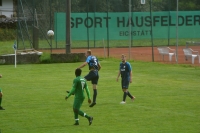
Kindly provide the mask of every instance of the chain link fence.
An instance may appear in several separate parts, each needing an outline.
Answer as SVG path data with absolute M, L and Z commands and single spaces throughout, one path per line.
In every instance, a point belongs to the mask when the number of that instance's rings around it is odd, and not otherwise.
M 192 3 L 188 1 L 188 6 L 181 2 L 177 4 L 178 0 L 142 0 L 146 3 L 141 5 L 141 0 L 71 0 L 71 20 L 66 20 L 67 0 L 17 0 L 17 15 L 18 19 L 17 26 L 18 49 L 65 49 L 66 45 L 66 23 L 71 21 L 71 49 L 80 48 L 97 48 L 136 47 L 142 47 L 171 46 L 177 46 L 177 37 L 178 39 L 179 45 L 185 45 L 187 41 L 193 41 L 198 42 L 200 33 L 200 2 L 198 1 Z M 47 31 L 52 29 L 55 33 L 53 37 L 51 38 L 47 36 Z M 190 6 L 195 3 L 196 6 Z

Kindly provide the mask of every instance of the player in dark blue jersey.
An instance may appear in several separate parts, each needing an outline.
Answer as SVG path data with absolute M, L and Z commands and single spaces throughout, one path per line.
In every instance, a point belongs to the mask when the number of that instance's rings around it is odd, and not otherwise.
M 128 92 L 129 83 L 132 83 L 132 68 L 130 63 L 126 61 L 126 57 L 123 53 L 121 57 L 122 61 L 121 63 L 120 63 L 118 75 L 116 81 L 117 79 L 117 83 L 120 75 L 121 75 L 121 83 L 122 91 L 124 92 L 123 97 L 123 99 L 121 103 L 122 104 L 126 103 L 126 99 L 127 95 L 133 100 L 135 99 L 135 97 L 131 95 L 129 91 Z
M 95 105 L 96 105 L 97 90 L 97 86 L 99 78 L 99 74 L 98 72 L 101 68 L 101 66 L 96 56 L 92 55 L 91 50 L 87 50 L 85 56 L 86 54 L 86 60 L 83 64 L 78 67 L 78 68 L 82 68 L 88 64 L 89 68 L 89 73 L 84 77 L 87 81 L 91 81 L 91 82 L 93 85 L 93 101 L 91 105 L 89 106 L 92 107 Z

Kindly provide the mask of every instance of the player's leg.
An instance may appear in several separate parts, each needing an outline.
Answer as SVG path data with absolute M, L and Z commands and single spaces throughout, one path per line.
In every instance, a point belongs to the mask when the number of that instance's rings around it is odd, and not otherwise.
M 80 99 L 75 108 L 79 111 L 78 112 L 79 115 L 84 117 L 89 118 L 89 116 L 87 114 L 80 110 L 81 107 L 84 100 L 85 99 Z
M 93 101 L 91 105 L 89 106 L 92 107 L 95 105 L 96 105 L 97 91 L 97 85 L 99 77 L 98 72 L 99 71 L 90 71 L 89 74 L 84 77 L 87 81 L 91 81 L 91 82 L 93 85 Z
M 128 91 L 128 88 L 126 92 L 127 94 L 132 100 L 133 101 L 134 101 L 135 97 L 129 93 L 131 92 Z
M 129 84 L 130 83 L 126 80 L 122 80 L 121 83 L 121 85 L 123 93 L 123 99 L 121 103 L 122 104 L 126 103 L 127 91 Z
M 89 125 L 91 125 L 93 120 L 93 117 L 92 117 L 88 115 L 84 112 L 80 110 L 79 109 L 78 114 L 88 119 L 89 123 Z
M 126 98 L 127 96 L 126 89 L 122 89 L 123 93 L 123 94 L 122 102 L 119 103 L 123 104 L 126 103 Z
M 88 81 L 92 81 L 91 80 L 94 76 L 94 74 L 91 70 L 84 78 Z
M 132 95 L 131 94 L 128 90 L 129 85 L 130 81 L 128 80 L 125 81 L 126 86 L 126 90 L 125 91 L 127 94 L 132 100 L 132 101 L 136 98 Z
M 94 107 L 92 106 L 96 105 L 97 91 L 97 85 L 95 84 L 93 84 L 93 101 L 91 105 L 88 107 Z
M 93 101 L 91 105 L 89 106 L 92 107 L 97 104 L 96 103 L 97 93 L 98 95 L 97 90 L 97 86 L 99 78 L 98 72 L 97 70 L 95 75 L 97 75 L 92 79 L 93 89 Z
M 75 121 L 74 125 L 79 125 L 79 123 L 78 112 L 79 111 L 74 108 L 73 110 L 74 112 L 74 117 Z
M 78 99 L 74 99 L 73 110 L 74 114 L 75 124 L 73 125 L 79 125 L 79 116 L 78 118 L 80 108 L 82 104 L 82 103 L 83 102 Z
M 123 96 L 123 101 L 120 103 L 125 103 L 127 95 L 132 99 L 132 102 L 135 98 L 135 97 L 131 95 L 131 94 L 128 90 L 129 84 L 129 80 L 123 80 L 122 83 L 122 88 L 124 89 L 122 89 L 124 93 Z
M 88 119 L 89 123 L 89 125 L 91 125 L 93 120 L 93 117 L 92 117 L 88 115 L 84 112 L 80 110 L 81 107 L 84 100 L 85 99 L 79 99 L 81 100 L 76 100 L 76 103 L 74 105 L 74 109 L 73 107 L 75 119 L 75 124 L 73 125 L 79 125 L 79 120 L 78 115 L 82 116 Z

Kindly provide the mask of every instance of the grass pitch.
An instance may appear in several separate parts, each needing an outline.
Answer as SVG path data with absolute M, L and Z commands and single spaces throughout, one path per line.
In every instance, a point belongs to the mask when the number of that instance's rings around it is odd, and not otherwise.
M 112 59 L 101 59 L 102 70 L 100 72 L 100 77 L 98 89 L 97 105 L 90 109 L 86 99 L 81 109 L 88 114 L 95 118 L 91 126 L 88 126 L 88 120 L 80 116 L 80 126 L 73 126 L 74 120 L 72 107 L 73 101 L 73 95 L 66 102 L 64 99 L 66 95 L 66 91 L 71 89 L 73 79 L 75 78 L 74 71 L 81 63 L 44 64 L 17 65 L 17 69 L 12 65 L 0 65 L 0 73 L 4 76 L 0 80 L 0 85 L 4 94 L 2 105 L 6 110 L 0 112 L 0 131 L 3 133 L 74 133 L 124 133 L 199 133 L 200 129 L 200 106 L 199 97 L 200 91 L 199 86 L 200 72 L 200 68 L 183 65 L 176 65 L 142 62 L 135 62 L 131 61 L 133 72 L 133 83 L 130 84 L 129 90 L 136 98 L 133 103 L 127 96 L 127 103 L 123 105 L 119 104 L 122 100 L 122 94 L 120 82 L 116 82 L 117 73 L 120 60 Z M 82 77 L 88 73 L 88 69 L 86 66 L 83 70 Z M 93 92 L 91 83 L 88 82 L 92 97 Z

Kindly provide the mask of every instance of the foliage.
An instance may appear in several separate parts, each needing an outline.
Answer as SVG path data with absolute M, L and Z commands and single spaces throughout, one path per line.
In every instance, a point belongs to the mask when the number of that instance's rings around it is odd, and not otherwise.
M 40 58 L 40 63 L 45 64 L 47 64 L 52 63 L 51 58 L 51 57 L 50 53 L 44 52 L 43 53 Z
M 73 0 L 72 3 L 72 12 L 95 12 L 93 11 L 102 12 L 107 12 L 105 11 L 114 12 L 125 12 L 129 11 L 129 0 Z M 150 4 L 154 5 L 152 6 L 152 10 L 154 11 L 170 11 L 168 10 L 175 11 L 176 9 L 177 1 L 175 0 L 150 0 L 146 1 L 146 4 L 142 5 L 141 6 L 140 0 L 131 0 L 132 6 L 131 4 L 132 9 L 130 10 L 138 12 L 145 11 L 150 11 Z M 192 10 L 199 10 L 200 8 L 200 4 L 199 0 L 189 0 L 191 1 L 186 0 L 183 0 L 179 1 L 179 10 L 183 11 Z
M 0 22 L 0 28 L 4 29 L 8 28 L 6 29 L 16 29 L 17 27 L 17 23 L 13 21 L 7 21 L 9 22 L 4 21 L 6 22 Z
M 6 21 L 0 22 L 0 33 L 1 37 L 0 35 L 0 41 L 13 40 L 16 38 L 16 32 L 17 26 L 16 22 L 11 20 L 12 21 L 8 20 L 10 21 Z
M 8 28 L 10 29 L 6 28 L 0 28 L 0 41 L 12 40 L 16 39 L 16 29 L 12 29 Z

